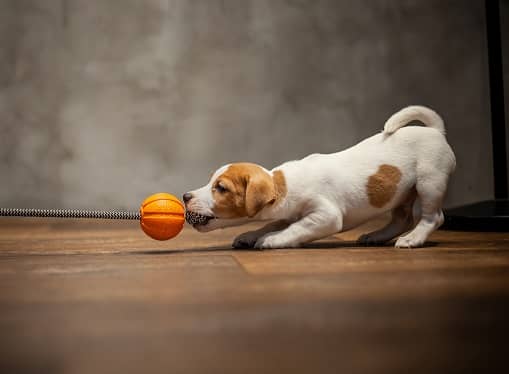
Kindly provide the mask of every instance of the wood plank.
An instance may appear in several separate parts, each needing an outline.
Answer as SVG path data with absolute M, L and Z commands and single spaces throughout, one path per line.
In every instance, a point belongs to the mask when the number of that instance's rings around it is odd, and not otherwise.
M 436 232 L 433 236 L 431 245 L 423 249 L 401 250 L 390 247 L 361 247 L 352 242 L 357 236 L 380 222 L 312 244 L 302 249 L 263 251 L 230 249 L 232 238 L 246 228 L 200 234 L 187 229 L 173 241 L 157 242 L 148 238 L 131 222 L 32 220 L 1 219 L 0 224 L 0 372 L 39 372 L 86 373 L 92 372 L 219 373 L 343 372 L 352 373 L 440 373 L 501 371 L 509 345 L 507 338 L 507 317 L 509 310 L 509 234 Z

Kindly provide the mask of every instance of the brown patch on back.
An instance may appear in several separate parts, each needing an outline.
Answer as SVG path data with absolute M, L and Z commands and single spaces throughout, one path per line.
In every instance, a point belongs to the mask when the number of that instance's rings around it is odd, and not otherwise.
M 380 208 L 392 200 L 397 190 L 397 186 L 401 179 L 401 172 L 397 167 L 387 164 L 383 164 L 378 168 L 377 172 L 369 177 L 367 184 L 367 192 L 370 204 L 375 207 Z

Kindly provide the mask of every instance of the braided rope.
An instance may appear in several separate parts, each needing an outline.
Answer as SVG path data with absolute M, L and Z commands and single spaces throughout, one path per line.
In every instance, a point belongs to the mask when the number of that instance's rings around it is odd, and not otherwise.
M 186 221 L 190 224 L 192 225 L 197 224 L 206 224 L 212 217 L 202 215 L 198 213 L 190 211 L 186 211 L 185 216 Z
M 140 212 L 126 211 L 105 211 L 89 210 L 67 209 L 43 209 L 21 208 L 0 208 L 0 216 L 36 217 L 70 218 L 82 218 L 105 219 L 139 220 L 142 218 Z

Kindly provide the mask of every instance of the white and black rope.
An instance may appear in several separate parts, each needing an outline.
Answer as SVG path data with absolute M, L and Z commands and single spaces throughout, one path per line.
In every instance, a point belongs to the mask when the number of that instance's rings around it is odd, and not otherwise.
M 202 215 L 198 213 L 190 211 L 186 211 L 185 216 L 186 221 L 190 224 L 192 225 L 197 224 L 204 224 L 209 223 L 207 222 L 213 218 L 214 217 L 206 216 Z
M 6 216 L 11 217 L 15 216 L 20 217 L 41 217 L 64 218 L 81 218 L 104 219 L 138 220 L 140 220 L 141 216 L 140 212 L 128 211 L 112 211 L 90 210 L 68 209 L 43 209 L 21 208 L 0 208 L 0 216 Z

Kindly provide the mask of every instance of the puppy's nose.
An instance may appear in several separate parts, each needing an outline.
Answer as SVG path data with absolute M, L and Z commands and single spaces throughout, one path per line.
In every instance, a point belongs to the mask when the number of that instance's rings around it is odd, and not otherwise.
M 193 198 L 193 195 L 190 193 L 188 192 L 184 194 L 183 197 L 184 202 L 186 203 Z

